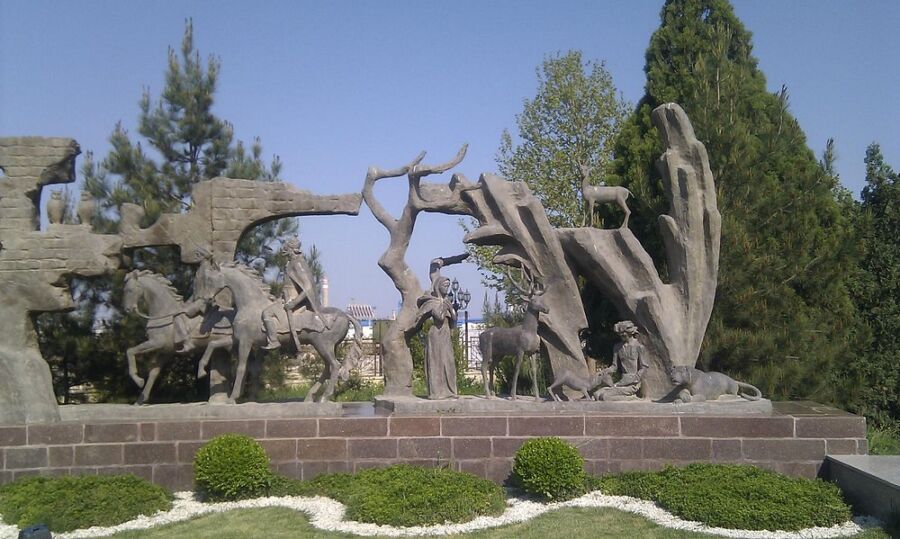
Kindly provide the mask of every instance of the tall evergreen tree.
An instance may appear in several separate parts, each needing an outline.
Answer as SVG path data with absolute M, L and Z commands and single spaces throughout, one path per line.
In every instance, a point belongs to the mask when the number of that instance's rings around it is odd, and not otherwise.
M 82 167 L 85 188 L 99 203 L 93 226 L 97 233 L 117 233 L 121 207 L 125 202 L 140 205 L 145 211 L 144 227 L 151 224 L 163 213 L 178 213 L 189 208 L 192 187 L 199 182 L 219 176 L 265 181 L 279 180 L 281 163 L 277 156 L 268 164 L 262 160 L 262 145 L 257 137 L 248 148 L 240 141 L 235 142 L 232 125 L 214 114 L 213 108 L 220 62 L 213 56 L 204 63 L 194 46 L 192 21 L 187 21 L 180 50 L 169 48 L 165 82 L 159 98 L 155 100 L 147 88 L 140 99 L 137 132 L 142 140 L 135 141 L 120 121 L 109 138 L 112 149 L 99 163 L 88 151 Z M 66 375 L 57 387 L 71 385 L 65 380 L 89 381 L 101 389 L 101 397 L 116 397 L 133 390 L 124 374 L 124 350 L 143 340 L 144 321 L 119 312 L 125 269 L 108 278 L 76 281 L 73 285 L 78 302 L 75 313 L 43 315 L 38 325 L 44 356 L 65 367 Z M 297 232 L 296 219 L 282 219 L 257 227 L 239 241 L 237 259 L 260 267 L 269 276 L 277 276 L 285 263 L 280 251 L 281 238 Z M 189 296 L 193 269 L 180 264 L 178 253 L 169 248 L 148 248 L 135 251 L 132 261 L 133 267 L 150 269 L 168 276 L 183 296 Z M 202 389 L 194 387 L 195 374 L 188 361 L 174 362 L 157 395 L 185 398 L 202 395 Z M 67 330 L 64 335 L 57 330 L 63 325 Z M 61 377 L 62 368 L 54 372 Z
M 833 387 L 827 375 L 835 364 L 854 352 L 854 312 L 845 281 L 845 268 L 853 264 L 852 230 L 835 199 L 836 177 L 816 161 L 796 120 L 790 115 L 786 88 L 770 94 L 752 51 L 751 36 L 735 15 L 728 0 L 667 0 L 661 12 L 661 27 L 653 34 L 646 55 L 646 93 L 624 125 L 615 147 L 614 182 L 626 185 L 637 196 L 633 226 L 666 274 L 655 220 L 665 209 L 661 180 L 653 166 L 662 148 L 650 120 L 651 109 L 666 102 L 679 102 L 691 119 L 698 137 L 706 146 L 717 186 L 718 204 L 723 218 L 718 294 L 699 365 L 748 379 L 776 398 L 813 397 L 833 401 Z
M 845 402 L 852 410 L 866 415 L 881 424 L 900 423 L 900 394 L 897 390 L 900 385 L 900 175 L 886 164 L 879 145 L 874 143 L 867 148 L 865 160 L 866 170 L 866 185 L 862 191 L 859 206 L 863 214 L 859 227 L 863 241 L 865 253 L 860 262 L 858 277 L 853 290 L 853 296 L 861 315 L 872 335 L 870 345 L 865 354 L 852 357 L 841 374 L 849 381 Z

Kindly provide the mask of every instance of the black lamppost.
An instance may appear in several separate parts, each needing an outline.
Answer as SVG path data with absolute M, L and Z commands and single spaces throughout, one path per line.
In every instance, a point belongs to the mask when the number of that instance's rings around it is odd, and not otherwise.
M 467 306 L 471 299 L 471 295 L 468 290 L 460 291 L 460 284 L 455 277 L 451 284 L 451 290 L 448 295 L 455 311 L 464 310 L 465 337 L 466 363 L 467 369 L 469 364 L 469 346 L 468 315 Z

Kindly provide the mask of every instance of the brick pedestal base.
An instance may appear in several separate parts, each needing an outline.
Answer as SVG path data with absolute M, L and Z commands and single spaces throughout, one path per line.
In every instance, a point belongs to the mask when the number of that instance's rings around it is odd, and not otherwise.
M 775 403 L 774 414 L 762 416 L 641 415 L 581 413 L 549 413 L 465 414 L 434 416 L 317 417 L 266 419 L 114 422 L 67 422 L 21 426 L 0 426 L 0 450 L 2 454 L 1 484 L 29 474 L 133 473 L 176 491 L 193 488 L 192 459 L 197 449 L 209 438 L 227 432 L 247 434 L 259 440 L 268 452 L 275 470 L 289 476 L 306 479 L 325 472 L 350 471 L 402 462 L 426 466 L 447 466 L 502 482 L 509 474 L 514 453 L 526 439 L 539 436 L 559 436 L 580 449 L 589 473 L 598 474 L 636 469 L 658 469 L 669 463 L 710 462 L 755 464 L 787 474 L 816 477 L 826 455 L 866 454 L 865 419 L 831 408 L 808 402 Z

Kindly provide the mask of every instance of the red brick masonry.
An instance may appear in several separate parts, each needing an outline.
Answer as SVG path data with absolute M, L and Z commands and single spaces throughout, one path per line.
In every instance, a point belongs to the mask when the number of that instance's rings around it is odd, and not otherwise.
M 788 474 L 816 477 L 826 455 L 867 454 L 864 418 L 812 403 L 775 403 L 775 412 L 772 416 L 622 415 L 587 413 L 345 417 L 318 417 L 287 419 L 210 420 L 119 422 L 69 422 L 20 426 L 0 426 L 1 484 L 28 474 L 133 473 L 174 490 L 192 488 L 192 459 L 197 449 L 209 438 L 225 432 L 243 433 L 258 439 L 268 452 L 275 470 L 295 478 L 309 478 L 324 472 L 349 471 L 401 462 L 429 466 L 446 466 L 502 482 L 510 472 L 513 454 L 528 437 L 559 436 L 580 449 L 590 473 L 659 468 L 668 463 L 679 464 L 700 461 L 755 464 Z

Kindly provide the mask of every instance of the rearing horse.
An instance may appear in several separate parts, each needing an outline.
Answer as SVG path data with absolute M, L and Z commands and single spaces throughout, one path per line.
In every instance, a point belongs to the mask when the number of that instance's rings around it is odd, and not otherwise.
M 147 341 L 127 349 L 129 375 L 142 391 L 136 403 L 141 404 L 147 402 L 161 369 L 175 353 L 175 317 L 184 311 L 184 302 L 172 285 L 164 276 L 145 270 L 134 270 L 126 275 L 124 290 L 123 307 L 126 312 L 135 312 L 146 319 Z M 202 362 L 208 362 L 213 352 L 218 349 L 230 349 L 232 344 L 230 312 L 217 310 L 205 316 L 201 315 L 186 319 L 191 342 L 195 347 L 205 347 Z M 155 359 L 148 373 L 146 381 L 137 372 L 137 356 L 152 354 Z M 139 303 L 142 298 L 147 307 L 147 313 L 141 313 L 138 308 Z M 205 331 L 198 335 L 197 331 L 202 326 Z
M 237 366 L 230 398 L 236 401 L 241 395 L 250 355 L 254 348 L 258 349 L 267 343 L 261 316 L 263 310 L 273 303 L 274 299 L 268 292 L 268 287 L 253 269 L 236 262 L 220 264 L 208 258 L 201 263 L 195 278 L 195 294 L 209 301 L 223 289 L 228 288 L 231 292 L 236 312 L 233 327 L 233 337 L 237 350 Z M 316 331 L 307 328 L 313 320 L 309 313 L 294 313 L 290 327 L 302 328 L 297 332 L 298 342 L 312 345 L 325 362 L 325 369 L 321 378 L 309 391 L 306 399 L 321 402 L 329 400 L 334 391 L 339 375 L 346 374 L 347 366 L 340 363 L 336 356 L 336 348 L 345 338 L 352 323 L 355 333 L 351 355 L 357 355 L 361 350 L 362 327 L 355 318 L 336 308 L 327 307 L 322 309 L 322 315 L 334 318 L 329 328 Z M 283 344 L 294 343 L 287 324 L 283 324 L 278 333 L 278 339 Z M 200 368 L 205 368 L 202 362 Z

